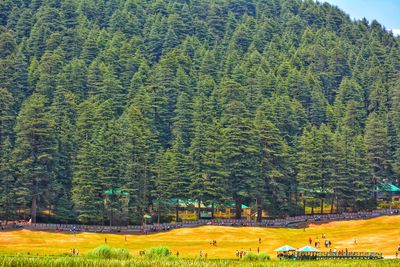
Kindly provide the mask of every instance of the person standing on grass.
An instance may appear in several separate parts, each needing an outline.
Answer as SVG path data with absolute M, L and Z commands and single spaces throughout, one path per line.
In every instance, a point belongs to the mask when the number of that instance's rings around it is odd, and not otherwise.
M 199 255 L 201 259 L 203 255 L 202 249 L 200 249 L 200 252 Z

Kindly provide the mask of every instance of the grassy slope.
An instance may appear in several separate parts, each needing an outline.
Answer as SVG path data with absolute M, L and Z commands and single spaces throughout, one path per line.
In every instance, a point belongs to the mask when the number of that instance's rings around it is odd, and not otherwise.
M 318 235 L 321 240 L 321 234 L 326 233 L 328 239 L 332 241 L 332 248 L 343 249 L 347 248 L 351 251 L 381 251 L 387 256 L 393 256 L 400 241 L 400 216 L 386 216 L 373 219 L 341 222 L 334 222 L 318 225 L 312 225 L 304 231 L 303 229 L 242 228 L 210 226 L 178 229 L 173 231 L 149 235 L 128 235 L 126 243 L 124 235 L 110 234 L 81 233 L 77 235 L 23 230 L 4 232 L 0 232 L 0 254 L 31 253 L 46 254 L 50 255 L 66 253 L 72 248 L 79 248 L 82 254 L 103 243 L 105 238 L 111 246 L 128 248 L 132 254 L 137 255 L 139 251 L 153 246 L 165 245 L 171 248 L 174 253 L 178 250 L 181 257 L 196 257 L 201 249 L 211 258 L 235 258 L 235 250 L 256 250 L 260 245 L 260 251 L 264 251 L 271 255 L 275 255 L 273 250 L 282 245 L 287 244 L 297 247 L 307 245 L 309 236 L 314 240 Z M 217 247 L 213 247 L 208 243 L 212 240 L 217 240 Z M 262 237 L 262 244 L 258 244 L 258 237 Z M 353 244 L 356 237 L 358 244 Z

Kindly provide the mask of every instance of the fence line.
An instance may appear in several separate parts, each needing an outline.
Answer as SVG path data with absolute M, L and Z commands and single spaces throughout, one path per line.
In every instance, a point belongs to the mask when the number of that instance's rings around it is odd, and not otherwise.
M 322 222 L 343 220 L 366 219 L 386 215 L 400 214 L 400 209 L 388 209 L 384 210 L 376 210 L 369 212 L 361 212 L 333 214 L 307 215 L 289 217 L 267 220 L 269 219 L 264 219 L 260 222 L 244 219 L 211 219 L 207 220 L 203 219 L 194 221 L 185 221 L 177 223 L 169 223 L 146 225 L 111 226 L 93 225 L 67 224 L 30 223 L 22 222 L 15 222 L 6 225 L 0 222 L 3 229 L 16 228 L 23 228 L 35 230 L 53 230 L 62 232 L 66 231 L 73 232 L 78 232 L 82 231 L 89 232 L 113 232 L 136 233 L 146 233 L 162 231 L 167 231 L 173 229 L 184 227 L 194 227 L 204 225 L 237 226 L 248 226 L 271 227 L 299 227 L 305 223 L 316 222 Z

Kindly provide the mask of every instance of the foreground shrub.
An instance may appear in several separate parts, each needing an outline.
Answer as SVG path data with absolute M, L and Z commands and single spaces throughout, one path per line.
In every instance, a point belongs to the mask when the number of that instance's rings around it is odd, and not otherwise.
M 174 257 L 168 247 L 164 246 L 160 246 L 162 247 L 158 247 L 150 248 L 147 252 L 146 250 L 145 256 L 150 259 L 160 259 L 164 258 L 173 259 L 177 257 Z
M 262 252 L 263 253 L 255 253 L 249 252 L 251 253 L 246 253 L 246 254 L 243 258 L 244 261 L 265 261 L 270 260 L 270 258 L 267 254 Z
M 97 247 L 89 252 L 87 255 L 87 257 L 95 259 L 119 259 L 121 260 L 125 259 L 129 259 L 131 257 L 128 250 L 124 248 L 111 248 L 110 246 L 106 245 L 102 245 L 98 247 Z

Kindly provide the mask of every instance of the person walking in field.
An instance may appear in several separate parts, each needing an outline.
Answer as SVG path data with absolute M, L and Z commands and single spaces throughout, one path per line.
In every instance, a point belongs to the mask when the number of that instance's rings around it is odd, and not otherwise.
M 203 254 L 202 250 L 201 248 L 199 254 L 200 258 L 202 258 Z
M 309 242 L 310 246 L 312 243 L 312 239 L 313 238 L 309 237 Z

